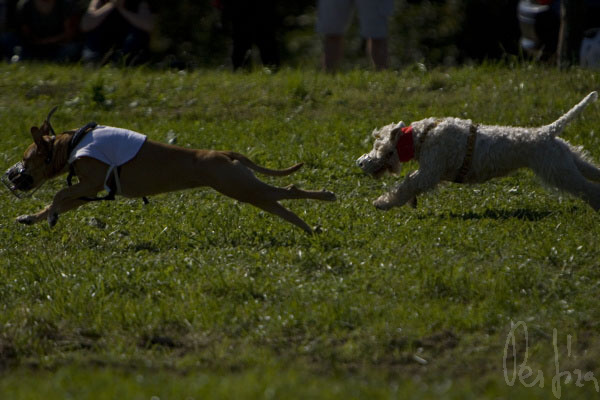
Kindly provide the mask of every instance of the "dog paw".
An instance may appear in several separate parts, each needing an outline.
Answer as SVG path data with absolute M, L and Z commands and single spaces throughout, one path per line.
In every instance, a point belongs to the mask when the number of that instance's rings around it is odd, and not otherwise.
M 322 190 L 323 196 L 324 194 L 324 199 L 327 201 L 335 201 L 337 197 L 336 197 L 335 193 L 326 190 Z
M 380 197 L 373 202 L 373 204 L 377 209 L 382 210 L 388 210 L 393 207 L 392 206 L 386 199 Z
M 54 227 L 56 224 L 58 220 L 58 214 L 56 213 L 51 213 L 50 215 L 49 213 L 47 220 L 50 227 Z
M 34 216 L 28 215 L 22 215 L 18 217 L 17 216 L 16 221 L 19 223 L 27 225 L 31 225 L 36 222 Z

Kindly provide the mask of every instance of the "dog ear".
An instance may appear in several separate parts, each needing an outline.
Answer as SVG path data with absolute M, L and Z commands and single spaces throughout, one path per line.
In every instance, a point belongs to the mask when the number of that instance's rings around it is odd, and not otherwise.
M 30 130 L 34 143 L 36 144 L 38 148 L 42 148 L 44 146 L 43 133 L 38 127 L 34 126 L 30 128 Z
M 43 130 L 37 127 L 31 127 L 31 134 L 36 145 L 37 149 L 37 153 L 46 157 L 46 163 L 50 162 L 51 157 L 52 153 L 52 147 L 53 137 L 44 134 Z
M 390 135 L 391 140 L 395 140 L 398 135 L 405 126 L 406 126 L 403 121 L 401 121 L 391 130 Z

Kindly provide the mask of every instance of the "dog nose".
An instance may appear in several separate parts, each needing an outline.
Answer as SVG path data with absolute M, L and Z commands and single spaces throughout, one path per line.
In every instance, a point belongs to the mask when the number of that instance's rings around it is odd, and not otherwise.
M 360 157 L 356 160 L 356 165 L 361 168 L 364 166 L 365 155 L 364 155 Z

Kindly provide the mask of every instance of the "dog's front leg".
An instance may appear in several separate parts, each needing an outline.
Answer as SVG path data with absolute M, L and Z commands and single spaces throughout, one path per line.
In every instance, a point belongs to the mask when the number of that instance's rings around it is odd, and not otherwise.
M 374 201 L 373 204 L 378 210 L 388 210 L 394 207 L 399 207 L 416 198 L 417 192 L 416 194 L 415 176 L 418 172 L 417 170 L 406 177 L 402 183 L 387 193 L 383 194 Z
M 389 192 L 382 195 L 373 202 L 374 206 L 381 210 L 388 210 L 392 208 L 401 206 L 409 202 L 413 208 L 416 206 L 416 197 L 422 193 L 432 189 L 438 184 L 440 180 L 441 172 L 436 170 L 426 171 L 420 169 L 413 172 L 406 177 L 401 184 Z
M 29 215 L 23 215 L 16 218 L 17 222 L 29 225 L 47 220 L 50 227 L 54 226 L 58 220 L 58 215 L 85 204 L 87 201 L 81 199 L 81 197 L 92 196 L 96 194 L 99 190 L 92 188 L 88 185 L 80 183 L 75 185 L 61 190 L 55 195 L 52 203 L 37 213 Z

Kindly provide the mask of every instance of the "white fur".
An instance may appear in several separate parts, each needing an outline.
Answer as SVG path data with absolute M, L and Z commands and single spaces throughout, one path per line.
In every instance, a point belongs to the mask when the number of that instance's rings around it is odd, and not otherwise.
M 582 150 L 557 137 L 571 120 L 581 113 L 586 106 L 597 99 L 597 92 L 592 92 L 573 108 L 552 124 L 536 128 L 477 125 L 477 137 L 470 167 L 464 179 L 464 183 L 480 183 L 495 177 L 503 176 L 519 168 L 529 168 L 546 183 L 586 200 L 596 210 L 600 209 L 600 169 L 588 161 Z M 453 181 L 464 162 L 472 121 L 449 117 L 439 119 L 429 118 L 412 123 L 414 138 L 416 159 L 419 163 L 419 169 L 409 174 L 397 187 L 375 200 L 374 205 L 380 209 L 388 209 L 415 200 L 418 195 L 434 188 L 440 181 Z M 401 122 L 397 124 L 391 124 L 373 132 L 375 140 L 372 151 L 360 157 L 356 162 L 364 171 L 377 177 L 386 171 L 396 173 L 402 168 L 395 148 L 400 128 L 405 124 Z

